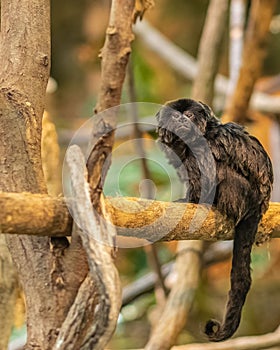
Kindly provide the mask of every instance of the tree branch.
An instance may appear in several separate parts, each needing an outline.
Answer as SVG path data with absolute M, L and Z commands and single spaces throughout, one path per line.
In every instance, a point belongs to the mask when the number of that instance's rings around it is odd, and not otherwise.
M 276 0 L 256 0 L 252 2 L 248 27 L 246 33 L 241 68 L 240 66 L 239 78 L 234 92 L 228 103 L 228 106 L 226 112 L 226 120 L 235 121 L 235 122 L 244 123 L 247 114 L 250 101 L 256 80 L 258 79 L 261 73 L 262 66 L 266 51 L 270 24 L 277 2 Z
M 90 271 L 80 287 L 75 300 L 68 313 L 61 327 L 54 349 L 56 350 L 73 349 L 104 349 L 114 330 L 118 318 L 120 306 L 120 283 L 117 271 L 112 260 L 111 248 L 105 244 L 112 243 L 112 238 L 111 231 L 99 218 L 96 212 L 92 210 L 92 204 L 90 198 L 89 186 L 86 180 L 87 173 L 83 154 L 78 146 L 74 145 L 67 150 L 66 158 L 70 171 L 73 195 L 75 195 L 76 201 L 71 203 L 71 208 L 80 224 L 83 225 L 77 231 L 82 240 L 84 250 L 86 251 Z
M 76 147 L 72 147 L 67 154 L 73 190 L 78 202 L 71 202 L 75 218 L 82 227 L 74 225 L 73 230 L 74 238 L 81 237 L 84 250 L 87 256 L 89 272 L 79 289 L 77 296 L 61 328 L 56 344 L 56 349 L 104 349 L 114 330 L 117 322 L 121 302 L 119 277 L 113 262 L 114 250 L 113 241 L 116 235 L 115 227 L 108 224 L 108 221 L 101 219 L 108 216 L 101 197 L 103 184 L 110 162 L 110 156 L 114 141 L 114 128 L 116 124 L 116 110 L 109 108 L 120 105 L 122 87 L 126 71 L 126 66 L 131 49 L 130 45 L 133 38 L 132 29 L 132 19 L 134 7 L 134 1 L 122 0 L 113 0 L 111 4 L 110 18 L 106 33 L 106 40 L 102 50 L 101 79 L 101 85 L 95 113 L 99 113 L 95 119 L 92 132 L 92 136 L 88 148 L 90 152 L 87 159 L 87 172 L 84 168 L 82 152 Z M 77 239 L 75 245 L 72 240 L 71 246 L 74 250 L 78 248 L 82 252 Z M 84 173 L 88 179 L 88 184 L 84 178 Z M 103 110 L 108 110 L 101 114 Z
M 59 169 L 60 169 L 60 151 L 57 134 L 56 128 L 49 115 L 48 112 L 44 112 L 42 123 L 42 140 L 41 145 L 42 163 L 44 176 L 49 194 L 52 196 L 57 196 L 62 191 L 61 186 L 61 181 Z
M 154 201 L 136 198 L 116 197 L 105 199 L 106 209 L 109 213 L 119 235 L 144 239 L 151 241 L 161 240 L 161 241 L 202 239 L 210 241 L 229 240 L 233 238 L 233 224 L 224 217 L 214 208 L 210 210 L 206 219 L 196 231 L 192 220 L 195 214 L 204 213 L 207 209 L 202 205 Z M 71 235 L 72 220 L 66 203 L 71 204 L 72 199 L 56 198 L 45 195 L 26 193 L 2 193 L 0 195 L 0 225 L 2 233 L 13 233 L 43 236 L 60 236 Z M 259 227 L 258 237 L 275 238 L 280 238 L 280 203 L 271 203 L 269 209 L 264 216 Z
M 280 342 L 280 326 L 274 332 L 258 336 L 253 336 L 241 337 L 225 341 L 226 342 L 211 344 L 193 344 L 178 346 L 173 347 L 172 350 L 233 350 L 231 349 L 240 350 L 256 350 L 269 349 L 274 346 L 278 346 Z
M 198 68 L 197 61 L 190 55 L 166 37 L 145 20 L 135 25 L 135 32 L 137 35 L 145 44 L 149 48 L 168 63 L 169 65 L 187 79 L 193 80 L 197 76 Z M 259 92 L 255 90 L 252 96 L 250 103 L 251 107 L 259 111 L 277 113 L 280 109 L 280 98 L 276 96 L 271 96 L 267 94 Z M 216 92 L 223 96 L 225 95 L 228 89 L 228 80 L 225 76 L 218 74 L 215 83 L 215 88 Z
M 269 350 L 267 349 L 274 350 L 279 350 L 280 334 L 280 326 L 275 331 L 267 334 L 256 336 L 249 336 L 232 339 L 219 343 L 211 343 L 191 344 L 185 345 L 175 346 L 170 350 Z
M 210 2 L 199 47 L 198 58 L 198 71 L 193 85 L 192 98 L 202 100 L 205 104 L 211 105 L 213 100 L 215 78 L 217 74 L 219 66 L 219 60 L 221 45 L 224 34 L 224 29 L 226 25 L 228 14 L 229 0 L 216 0 Z
M 11 94 L 20 93 L 26 104 L 31 110 L 33 108 L 37 117 L 41 117 L 43 112 L 44 104 L 44 97 L 49 76 L 50 62 L 50 9 L 49 1 L 41 0 L 42 1 L 18 0 L 1 0 L 1 48 L 0 52 L 1 72 L 0 82 L 2 91 L 7 91 Z M 43 91 L 43 95 L 36 92 Z
M 134 1 L 122 0 L 118 0 L 112 2 L 109 24 L 107 30 L 105 43 L 101 53 L 102 60 L 101 71 L 101 85 L 97 104 L 95 110 L 96 115 L 89 148 L 90 152 L 87 161 L 87 165 L 89 176 L 89 182 L 92 194 L 92 200 L 95 207 L 98 203 L 103 184 L 101 177 L 105 178 L 106 174 L 104 164 L 107 160 L 106 171 L 110 164 L 110 156 L 114 141 L 114 130 L 116 126 L 116 115 L 117 107 L 121 102 L 121 92 L 126 72 L 126 68 L 131 50 L 131 43 L 134 38 L 132 31 L 132 25 L 134 6 Z
M 0 130 L 1 135 L 0 154 L 1 163 L 0 168 L 1 176 L 0 191 L 21 192 L 46 193 L 46 188 L 43 176 L 41 158 L 41 123 L 50 66 L 50 5 L 48 0 L 15 0 L 1 0 L 1 19 L 0 80 L 1 84 L 0 93 Z M 49 271 L 53 262 L 48 237 L 31 237 L 15 235 L 6 235 L 6 241 L 14 262 L 25 293 L 27 309 L 28 348 L 41 348 L 48 349 L 52 347 L 56 330 L 59 326 L 61 314 L 58 314 L 58 305 Z M 12 287 L 7 293 L 13 294 Z M 10 270 L 9 262 L 6 270 Z

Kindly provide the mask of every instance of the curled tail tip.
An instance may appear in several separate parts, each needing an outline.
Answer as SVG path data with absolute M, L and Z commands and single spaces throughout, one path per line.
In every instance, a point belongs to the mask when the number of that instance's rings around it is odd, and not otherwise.
M 205 326 L 205 331 L 204 331 L 210 341 L 214 341 L 214 340 L 219 332 L 221 328 L 221 323 L 215 320 L 212 319 L 208 321 L 207 322 Z
M 205 326 L 205 333 L 207 336 L 209 341 L 216 342 L 222 341 L 225 340 L 230 337 L 230 335 L 226 336 L 222 330 L 222 327 L 219 321 L 211 319 L 211 320 L 208 321 Z

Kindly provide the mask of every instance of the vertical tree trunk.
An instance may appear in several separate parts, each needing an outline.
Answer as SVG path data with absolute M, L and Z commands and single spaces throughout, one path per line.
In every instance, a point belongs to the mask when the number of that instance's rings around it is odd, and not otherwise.
M 1 178 L 0 191 L 19 192 L 46 193 L 46 188 L 43 177 L 41 158 L 41 121 L 44 105 L 46 86 L 49 74 L 50 62 L 50 12 L 48 0 L 39 0 L 35 2 L 31 0 L 1 0 L 1 39 L 0 62 L 0 133 L 1 137 L 0 150 L 0 168 Z M 27 308 L 28 348 L 45 349 L 50 348 L 61 320 L 57 310 L 59 303 L 55 298 L 53 278 L 51 271 L 54 263 L 48 238 L 39 237 L 11 236 L 7 235 L 6 241 L 19 273 L 26 297 Z

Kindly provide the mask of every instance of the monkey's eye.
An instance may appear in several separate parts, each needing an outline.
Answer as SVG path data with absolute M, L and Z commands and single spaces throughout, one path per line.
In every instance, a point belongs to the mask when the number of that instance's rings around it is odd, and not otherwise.
M 195 119 L 194 118 L 194 114 L 192 112 L 188 111 L 184 111 L 183 114 L 191 120 Z
M 181 113 L 177 112 L 174 111 L 171 116 L 173 119 L 179 120 L 181 117 Z

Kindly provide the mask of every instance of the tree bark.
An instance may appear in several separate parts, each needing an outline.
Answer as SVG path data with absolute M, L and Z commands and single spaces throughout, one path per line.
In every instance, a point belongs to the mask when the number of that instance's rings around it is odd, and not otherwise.
M 121 94 L 131 47 L 131 43 L 134 38 L 132 31 L 132 24 L 135 1 L 125 0 L 112 0 L 109 22 L 107 29 L 105 43 L 101 53 L 101 85 L 97 104 L 95 110 L 96 116 L 88 149 L 90 150 L 87 159 L 87 175 L 92 205 L 95 210 L 93 216 L 91 205 L 88 209 L 88 214 L 85 218 L 90 217 L 94 223 L 90 231 L 98 235 L 99 239 L 95 241 L 93 236 L 87 233 L 87 228 L 78 231 L 88 258 L 89 272 L 80 290 L 84 288 L 85 283 L 89 281 L 93 282 L 93 292 L 98 292 L 98 300 L 94 302 L 90 301 L 87 307 L 93 307 L 94 312 L 88 319 L 92 321 L 85 333 L 82 349 L 94 348 L 102 350 L 109 340 L 116 326 L 121 303 L 120 280 L 114 264 L 115 250 L 114 243 L 116 232 L 115 227 L 100 219 L 108 216 L 101 197 L 104 180 L 110 163 L 111 153 L 114 141 L 114 131 L 117 121 L 116 108 L 121 102 Z M 63 327 L 60 336 L 67 336 L 68 330 L 75 318 L 75 313 L 71 316 L 71 312 L 79 303 L 79 293 Z M 75 350 L 74 346 L 65 348 Z M 89 292 L 87 284 L 85 290 Z M 76 206 L 76 212 L 80 211 Z
M 87 167 L 89 175 L 89 182 L 92 194 L 92 200 L 94 207 L 98 204 L 104 181 L 110 162 L 109 160 L 114 141 L 114 131 L 116 127 L 117 119 L 116 113 L 117 107 L 121 102 L 121 96 L 122 88 L 125 77 L 127 64 L 131 50 L 131 43 L 134 38 L 132 31 L 132 21 L 135 1 L 119 0 L 117 1 L 112 1 L 111 13 L 104 46 L 101 52 L 101 85 L 97 104 L 95 110 L 96 115 L 89 147 L 90 151 L 87 161 Z M 106 167 L 103 166 L 106 161 Z
M 41 160 L 41 120 L 43 111 L 46 87 L 49 74 L 50 61 L 49 4 L 48 0 L 42 0 L 35 2 L 31 0 L 15 1 L 1 0 L 1 43 L 0 58 L 1 68 L 0 83 L 0 130 L 1 136 L 0 153 L 1 191 L 20 192 L 45 193 L 46 189 L 43 176 Z M 28 338 L 27 348 L 46 348 L 46 338 L 51 343 L 52 337 L 56 330 L 59 320 L 57 316 L 51 277 L 49 273 L 52 262 L 48 238 L 44 237 L 13 236 L 7 235 L 6 239 L 10 251 L 17 268 L 26 297 Z
M 116 227 L 119 236 L 134 237 L 151 241 L 161 241 L 202 239 L 210 241 L 229 240 L 233 238 L 233 224 L 223 216 L 214 208 L 210 210 L 202 205 L 155 201 L 137 198 L 118 197 L 105 199 L 106 210 L 109 214 L 111 223 Z M 71 235 L 72 218 L 68 211 L 67 202 L 70 206 L 72 199 L 57 198 L 44 195 L 25 193 L 18 194 L 14 193 L 0 193 L 0 200 L 0 225 L 3 233 L 29 235 L 62 237 L 60 236 Z M 265 214 L 259 226 L 257 241 L 268 240 L 272 238 L 280 238 L 280 203 L 271 203 L 268 210 Z M 198 228 L 193 231 L 192 220 L 197 211 L 208 212 L 205 222 Z
M 1 5 L 1 40 L 0 61 L 2 69 L 0 75 L 0 134 L 1 138 L 0 153 L 1 190 L 13 192 L 47 193 L 42 169 L 41 154 L 41 128 L 46 89 L 50 66 L 50 9 L 48 0 L 42 0 L 35 2 L 31 0 L 18 0 L 10 1 L 2 0 Z M 64 255 L 65 246 L 52 244 L 49 237 L 32 237 L 24 235 L 6 235 L 6 241 L 16 266 L 25 295 L 27 314 L 27 349 L 51 349 L 57 336 L 59 327 L 64 319 L 76 293 L 75 285 L 81 283 L 80 262 L 73 267 L 68 253 Z
M 50 46 L 50 29 L 49 2 L 45 0 L 36 1 L 26 0 L 3 1 L 1 5 L 1 46 L 0 59 L 2 70 L 0 78 L 1 83 L 0 92 L 0 133 L 3 140 L 0 146 L 1 191 L 17 192 L 46 193 L 41 160 L 41 129 L 46 87 L 49 74 Z M 79 288 L 88 270 L 77 237 L 73 237 L 69 250 L 67 241 L 46 237 L 6 235 L 8 245 L 18 270 L 25 293 L 27 306 L 27 330 L 28 336 L 26 349 L 52 349 L 60 328 L 75 298 Z M 120 103 L 121 92 L 132 36 L 131 31 L 134 2 L 124 1 L 113 1 L 102 66 L 102 87 L 99 101 L 100 109 L 104 109 Z M 97 193 L 95 205 L 99 205 L 99 198 L 97 173 L 100 179 L 98 164 L 104 160 L 103 155 L 97 152 L 91 160 L 93 160 L 92 168 L 97 182 L 93 188 Z M 111 141 L 99 144 L 98 151 L 102 153 L 107 146 L 109 152 L 113 142 L 112 136 Z M 3 271 L 10 270 L 9 259 L 6 259 Z M 23 218 L 23 207 L 18 214 Z M 12 325 L 7 322 L 7 330 Z M 68 228 L 72 222 L 67 222 Z
M 12 327 L 14 324 L 14 312 L 17 295 L 18 283 L 18 278 L 16 270 L 12 261 L 11 256 L 7 247 L 5 239 L 5 235 L 1 234 L 0 237 L 0 302 L 0 327 L 1 331 L 0 344 L 0 349 L 7 349 Z
M 66 158 L 69 168 L 73 194 L 75 195 L 76 201 L 72 203 L 72 211 L 77 219 L 79 226 L 75 229 L 75 233 L 81 237 L 83 247 L 87 257 L 89 269 L 88 273 L 81 285 L 79 289 L 76 297 L 59 331 L 59 335 L 55 344 L 54 349 L 59 350 L 74 350 L 78 349 L 85 350 L 90 349 L 103 350 L 110 339 L 117 323 L 121 301 L 119 276 L 112 260 L 111 247 L 114 231 L 110 230 L 100 219 L 96 212 L 92 210 L 92 204 L 91 202 L 84 157 L 78 146 L 74 145 L 67 150 Z

